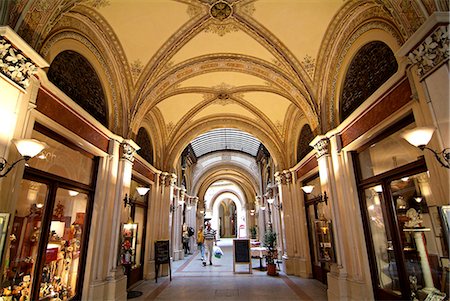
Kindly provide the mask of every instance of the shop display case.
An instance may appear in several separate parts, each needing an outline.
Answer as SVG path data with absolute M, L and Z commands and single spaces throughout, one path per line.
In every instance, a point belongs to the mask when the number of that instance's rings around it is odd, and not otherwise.
M 321 218 L 315 221 L 315 231 L 317 242 L 319 261 L 326 262 L 335 262 L 334 249 L 333 241 L 332 226 L 332 222 L 324 218 Z
M 135 264 L 136 260 L 136 255 L 137 233 L 138 229 L 137 228 L 138 224 L 131 222 L 123 224 L 122 228 L 121 251 L 120 263 L 127 269 L 131 268 L 131 266 Z

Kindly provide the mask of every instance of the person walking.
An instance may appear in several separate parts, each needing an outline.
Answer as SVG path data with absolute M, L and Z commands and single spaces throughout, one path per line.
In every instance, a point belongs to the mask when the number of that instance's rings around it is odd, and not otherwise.
M 207 222 L 206 227 L 203 234 L 204 238 L 204 242 L 210 266 L 212 264 L 213 246 L 216 245 L 216 230 L 212 229 L 211 226 L 210 222 Z M 206 257 L 203 261 L 203 265 L 206 266 Z
M 204 243 L 203 227 L 200 227 L 197 233 L 197 240 L 198 250 L 200 250 L 201 254 L 201 260 L 204 261 L 205 250 Z

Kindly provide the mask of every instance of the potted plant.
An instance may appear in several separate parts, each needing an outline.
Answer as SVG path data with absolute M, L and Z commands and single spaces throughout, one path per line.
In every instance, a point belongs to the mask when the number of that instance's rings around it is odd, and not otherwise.
M 256 239 L 257 231 L 257 230 L 256 226 L 254 226 L 250 227 L 251 240 L 252 239 Z
M 267 274 L 271 276 L 277 276 L 275 260 L 276 258 L 276 249 L 275 249 L 277 242 L 277 234 L 270 229 L 265 232 L 264 239 L 264 246 L 268 249 L 266 257 L 267 270 Z

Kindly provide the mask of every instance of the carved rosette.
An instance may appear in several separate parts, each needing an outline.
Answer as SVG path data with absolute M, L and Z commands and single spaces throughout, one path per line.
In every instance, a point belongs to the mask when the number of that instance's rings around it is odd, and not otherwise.
M 0 72 L 8 78 L 17 84 L 22 88 L 26 89 L 29 84 L 29 78 L 37 72 L 37 66 L 19 50 L 14 47 L 8 40 L 3 37 L 0 37 Z
M 319 140 L 314 146 L 314 147 L 316 150 L 316 157 L 319 158 L 325 155 L 329 154 L 329 139 L 326 138 L 326 139 Z
M 125 159 L 131 162 L 135 161 L 134 160 L 134 155 L 136 151 L 131 145 L 127 143 L 123 143 L 122 146 L 123 148 L 122 159 Z
M 408 54 L 408 59 L 411 64 L 417 64 L 418 68 L 417 72 L 419 77 L 422 78 L 426 76 L 429 72 L 439 66 L 443 63 L 449 59 L 450 50 L 449 47 L 449 25 L 445 26 L 441 26 L 436 28 L 421 44 Z

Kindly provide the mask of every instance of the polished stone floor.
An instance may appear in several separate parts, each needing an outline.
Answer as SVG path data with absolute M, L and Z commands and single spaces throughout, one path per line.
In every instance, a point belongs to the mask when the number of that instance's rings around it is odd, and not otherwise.
M 191 300 L 195 301 L 206 300 L 232 301 L 239 300 L 277 301 L 298 300 L 326 300 L 326 286 L 318 281 L 311 279 L 304 279 L 293 276 L 288 276 L 282 273 L 275 277 L 267 276 L 266 271 L 259 271 L 260 263 L 259 259 L 252 259 L 251 275 L 249 265 L 236 265 L 236 273 L 233 272 L 232 239 L 223 239 L 217 243 L 225 253 L 221 259 L 213 258 L 213 265 L 203 266 L 200 256 L 197 252 L 183 260 L 173 262 L 172 269 L 172 281 L 167 277 L 159 278 L 156 284 L 154 280 L 144 281 L 131 290 L 144 293 L 139 298 L 130 299 L 135 301 L 154 300 Z

